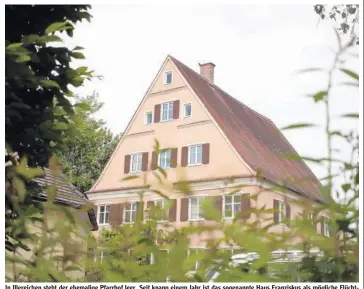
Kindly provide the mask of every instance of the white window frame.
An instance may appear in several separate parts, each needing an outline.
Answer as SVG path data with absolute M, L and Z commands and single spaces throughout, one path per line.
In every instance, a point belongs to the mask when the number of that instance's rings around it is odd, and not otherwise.
M 190 256 L 192 250 L 197 251 L 202 251 L 206 250 L 206 247 L 204 246 L 197 246 L 195 247 L 190 247 L 187 251 L 187 256 Z M 198 261 L 196 261 L 194 265 L 194 271 L 197 271 L 200 265 L 200 262 Z
M 169 101 L 161 103 L 160 116 L 160 122 L 164 122 L 171 121 L 174 119 L 174 101 Z M 163 117 L 163 107 L 164 105 L 168 105 L 167 112 L 167 117 L 165 120 Z M 172 104 L 171 107 L 172 112 L 170 116 L 170 111 L 169 106 L 171 104 Z
M 164 85 L 170 85 L 172 83 L 173 79 L 173 75 L 172 71 L 166 71 L 164 74 Z M 171 75 L 171 79 L 170 83 L 167 83 L 167 82 L 168 77 L 166 76 L 170 74 Z
M 153 123 L 153 111 L 147 111 L 146 113 L 145 111 L 144 120 L 144 125 L 149 125 Z M 151 116 L 151 121 L 152 122 L 148 123 L 148 117 L 149 113 Z
M 110 217 L 110 204 L 102 204 L 98 205 L 97 219 L 97 223 L 100 225 L 109 225 Z M 103 211 L 104 216 L 103 218 L 104 222 L 102 223 L 100 223 L 101 207 L 104 207 L 104 213 Z M 105 217 L 106 213 L 108 216 L 108 222 L 105 222 Z
M 323 218 L 324 222 L 324 236 L 329 237 L 330 237 L 330 228 L 329 224 L 330 220 L 328 217 L 325 217 Z
M 172 157 L 171 153 L 171 149 L 166 149 L 168 150 L 161 150 L 158 155 L 158 166 L 165 170 L 171 168 L 171 157 Z M 161 166 L 162 153 L 164 154 L 169 153 L 169 165 L 170 166 L 166 167 Z M 166 155 L 163 159 L 165 162 L 166 163 L 167 158 Z
M 190 102 L 186 103 L 184 103 L 183 108 L 183 117 L 186 118 L 192 117 L 192 103 Z M 189 104 L 191 108 L 191 113 L 190 115 L 186 115 L 186 108 Z
M 237 193 L 239 194 L 228 195 L 230 194 L 224 195 L 223 196 L 223 215 L 224 219 L 234 219 L 236 216 L 236 214 L 241 212 L 241 193 Z M 226 207 L 225 209 L 226 202 L 225 198 L 227 197 L 231 197 L 232 199 L 231 203 L 232 209 L 232 216 L 226 216 Z M 236 204 L 239 203 L 240 207 L 240 211 L 239 212 L 235 212 L 235 204 Z M 239 202 L 236 202 L 235 202 L 234 198 L 239 196 L 240 198 Z
M 199 143 L 201 144 L 194 144 L 188 145 L 188 166 L 199 166 L 203 165 L 203 143 Z M 194 163 L 192 163 L 190 162 L 191 150 L 193 147 L 198 147 L 200 146 L 201 148 L 201 162 L 197 162 L 197 152 L 196 150 L 195 158 L 196 162 Z
M 130 162 L 129 173 L 140 173 L 142 170 L 143 152 L 135 152 L 130 154 Z M 133 170 L 133 156 L 141 157 L 137 161 L 136 170 Z M 138 167 L 139 161 L 140 163 L 140 170 Z
M 129 210 L 125 207 L 123 211 L 123 223 L 128 224 L 132 224 L 136 221 L 137 215 L 137 201 L 131 201 L 127 203 L 131 204 L 130 205 L 130 209 Z M 130 218 L 127 222 L 126 218 L 126 215 L 127 211 L 130 212 Z M 135 218 L 133 221 L 133 212 L 135 212 Z M 135 205 L 135 210 L 133 209 L 133 205 Z
M 283 223 L 284 220 L 286 216 L 286 205 L 284 201 L 280 200 L 278 200 L 278 223 Z
M 205 219 L 203 216 L 202 219 L 199 215 L 200 215 L 200 211 L 201 209 L 204 214 L 201 203 L 201 199 L 203 201 L 205 200 L 205 196 L 193 196 L 189 198 L 188 213 L 188 220 L 191 221 L 204 221 Z M 198 205 L 197 205 L 199 209 L 198 211 L 198 217 L 193 219 L 192 218 L 191 214 L 192 212 L 192 198 L 197 198 L 198 202 Z
M 99 250 L 101 251 L 97 251 L 94 257 L 94 262 L 100 261 L 98 262 L 102 263 L 105 256 L 103 255 L 105 255 L 103 250 Z
M 158 199 L 154 200 L 154 206 L 156 207 L 158 202 L 163 202 L 163 206 L 160 208 L 165 209 L 167 204 L 167 200 L 165 199 L 159 198 L 161 199 Z M 169 207 L 165 212 L 165 219 L 159 220 L 156 222 L 168 222 L 169 220 Z

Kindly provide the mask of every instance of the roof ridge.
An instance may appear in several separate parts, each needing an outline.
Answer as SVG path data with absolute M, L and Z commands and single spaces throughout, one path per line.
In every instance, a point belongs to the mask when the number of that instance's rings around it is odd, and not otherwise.
M 206 78 L 202 77 L 199 73 L 194 70 L 177 59 L 170 55 L 168 55 L 171 59 L 178 62 L 182 65 L 184 66 L 195 74 L 209 85 L 216 89 L 218 89 L 222 92 L 228 97 L 229 97 L 240 104 L 241 105 L 247 108 L 258 115 L 259 116 L 271 122 L 273 121 L 269 118 L 256 111 L 245 104 L 243 103 L 239 100 L 232 96 L 224 90 L 215 84 L 214 83 L 210 83 Z

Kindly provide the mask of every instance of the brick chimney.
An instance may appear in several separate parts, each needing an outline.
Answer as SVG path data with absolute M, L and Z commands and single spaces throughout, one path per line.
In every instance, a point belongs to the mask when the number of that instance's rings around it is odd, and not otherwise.
M 207 62 L 209 63 L 199 64 L 200 68 L 200 75 L 210 82 L 212 85 L 214 82 L 214 72 L 215 64 L 211 63 L 213 62 Z

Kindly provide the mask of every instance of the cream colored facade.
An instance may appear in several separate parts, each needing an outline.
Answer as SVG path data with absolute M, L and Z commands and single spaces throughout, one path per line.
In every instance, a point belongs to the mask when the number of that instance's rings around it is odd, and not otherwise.
M 71 227 L 74 229 L 66 229 L 67 220 L 68 220 L 58 205 L 54 205 L 55 209 L 48 210 L 45 224 L 50 231 L 53 231 L 53 235 L 47 237 L 47 249 L 44 258 L 47 259 L 57 257 L 63 258 L 66 249 L 75 259 L 71 262 L 65 263 L 65 266 L 76 265 L 80 268 L 65 272 L 66 277 L 72 280 L 84 280 L 85 274 L 87 247 L 87 241 L 88 235 L 92 228 L 88 214 L 85 210 L 79 210 L 69 207 L 65 208 L 73 215 L 76 225 Z M 44 236 L 44 229 L 40 223 L 33 224 L 30 220 L 27 224 L 28 231 L 37 236 L 38 242 L 31 242 L 26 245 L 30 248 L 30 252 L 19 248 L 14 254 L 6 251 L 6 266 L 5 275 L 7 279 L 17 282 L 27 281 L 26 277 L 22 277 L 19 273 L 25 273 L 29 270 L 29 266 L 24 267 L 17 264 L 14 268 L 11 258 L 18 257 L 22 260 L 30 261 L 34 260 L 36 250 L 40 248 L 41 241 L 38 239 Z M 62 271 L 62 263 L 54 261 L 52 267 Z M 51 240 L 57 243 L 53 245 L 49 245 Z M 14 281 L 14 275 L 18 276 Z
M 266 182 L 257 182 L 254 177 L 255 173 L 237 153 L 227 138 L 185 80 L 168 56 L 130 122 L 120 142 L 100 177 L 88 194 L 88 198 L 96 205 L 108 205 L 138 201 L 140 192 L 144 191 L 144 211 L 148 201 L 161 198 L 160 196 L 140 187 L 146 184 L 151 185 L 151 189 L 159 188 L 157 180 L 150 169 L 154 140 L 158 140 L 161 148 L 178 148 L 177 161 L 177 167 L 167 169 L 169 187 L 166 191 L 171 199 L 176 199 L 176 219 L 172 226 L 176 228 L 195 223 L 189 220 L 181 222 L 181 200 L 186 197 L 173 191 L 173 183 L 182 180 L 192 181 L 192 196 L 214 196 L 221 195 L 223 190 L 228 191 L 225 181 L 230 177 L 234 177 L 234 185 L 240 184 L 244 186 L 240 193 L 249 193 L 251 196 L 263 189 L 256 202 L 251 202 L 251 206 L 273 208 L 275 200 L 287 201 L 292 200 L 305 200 L 299 195 L 290 191 L 284 194 L 272 189 L 272 185 Z M 209 164 L 181 167 L 181 148 L 189 145 L 210 143 Z M 176 100 L 180 100 L 179 111 L 179 118 L 168 121 L 145 125 L 145 113 L 154 111 L 155 105 Z M 136 174 L 139 178 L 122 182 L 122 178 L 135 174 L 124 174 L 124 167 L 125 155 L 137 152 L 148 152 L 148 171 Z M 207 235 L 191 237 L 191 246 L 205 246 Z M 302 209 L 291 203 L 291 220 L 302 213 Z M 192 107 L 192 115 L 185 118 L 183 109 L 185 103 L 190 103 Z M 172 84 L 164 84 L 165 72 L 172 72 Z M 285 225 L 277 224 L 271 231 L 282 232 L 288 229 Z M 110 225 L 99 224 L 99 230 Z M 252 221 L 253 216 L 247 221 Z M 216 236 L 221 235 L 218 231 Z

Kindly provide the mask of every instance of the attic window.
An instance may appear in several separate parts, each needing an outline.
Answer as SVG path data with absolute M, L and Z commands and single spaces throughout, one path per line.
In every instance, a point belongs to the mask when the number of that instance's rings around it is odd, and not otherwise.
M 164 84 L 166 85 L 171 84 L 172 80 L 172 73 L 170 70 L 169 72 L 165 72 L 164 80 Z

